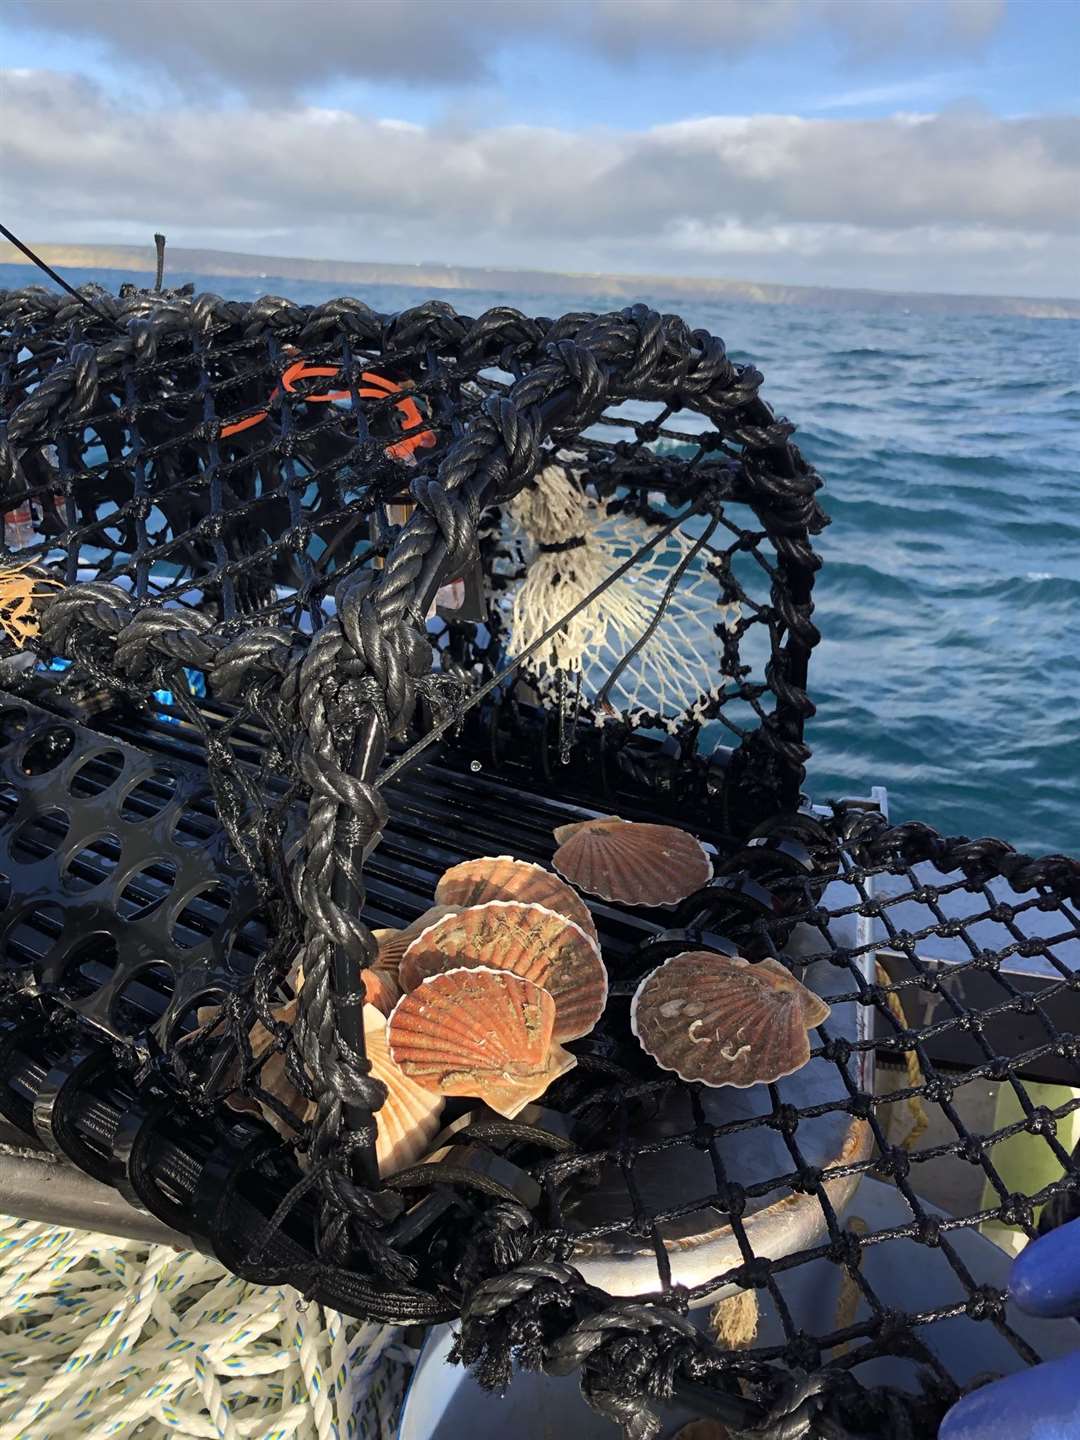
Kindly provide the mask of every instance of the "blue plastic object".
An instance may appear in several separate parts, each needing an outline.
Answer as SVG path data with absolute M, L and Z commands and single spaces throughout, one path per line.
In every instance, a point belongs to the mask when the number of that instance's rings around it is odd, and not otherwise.
M 1022 1251 L 1012 1267 L 1009 1288 L 1012 1299 L 1028 1313 L 1040 1317 L 1055 1318 L 1070 1315 L 1080 1316 L 1080 1220 L 1076 1220 L 1044 1235 Z
M 1012 1375 L 967 1395 L 952 1408 L 942 1424 L 938 1440 L 1065 1440 L 1077 1440 L 1080 1435 L 1080 1347 L 1076 1353 Z M 1013 1301 L 1029 1314 L 1049 1318 L 1080 1314 L 1080 1219 L 1047 1234 L 1025 1249 L 1014 1263 L 1008 1287 Z

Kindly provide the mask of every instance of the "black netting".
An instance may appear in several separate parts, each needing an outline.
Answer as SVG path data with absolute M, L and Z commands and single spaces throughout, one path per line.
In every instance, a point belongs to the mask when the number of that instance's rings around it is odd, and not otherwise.
M 35 289 L 0 296 L 0 476 L 6 632 L 33 650 L 6 662 L 0 728 L 1 1110 L 8 1120 L 257 1280 L 288 1280 L 347 1312 L 423 1322 L 464 1314 L 460 1353 L 497 1383 L 513 1357 L 555 1371 L 581 1366 L 590 1401 L 644 1437 L 651 1405 L 672 1395 L 754 1433 L 928 1435 L 960 1385 L 1041 1354 L 985 1272 L 975 1231 L 994 1222 L 1026 1232 L 1066 1207 L 1077 1183 L 1065 1136 L 1078 1101 L 1036 1102 L 1032 1079 L 1075 1084 L 1078 866 L 1057 856 L 1029 862 L 1000 841 L 945 840 L 923 826 L 890 827 L 872 802 L 800 810 L 803 783 L 818 481 L 759 397 L 760 374 L 729 363 L 719 340 L 641 308 L 548 321 L 501 308 L 471 320 L 438 303 L 387 318 L 345 299 L 317 308 L 132 291 L 77 300 Z M 594 813 L 676 821 L 711 847 L 716 877 L 673 914 L 603 903 L 591 905 L 612 984 L 602 1023 L 572 1048 L 577 1066 L 514 1120 L 452 1100 L 426 1155 L 379 1177 L 373 1145 L 382 1093 L 365 1060 L 360 971 L 376 959 L 370 929 L 404 927 L 430 907 L 439 875 L 462 858 L 505 854 L 550 865 L 556 827 Z M 656 1069 L 630 1035 L 629 998 L 648 969 L 686 948 L 780 958 L 833 1007 L 808 1066 L 774 1085 L 707 1091 Z M 1055 1179 L 1015 1194 L 995 1160 L 1018 1133 L 1042 1137 Z M 577 652 L 545 618 L 552 592 L 593 623 Z M 898 1299 L 889 1273 L 917 1263 L 925 1280 L 919 1304 Z M 705 1300 L 719 1302 L 713 1333 L 684 1318 Z M 988 1112 L 968 1102 L 989 1084 L 1011 1104 Z M 569 506 L 561 539 L 536 498 Z M 883 1178 L 893 1199 L 862 1216 Z

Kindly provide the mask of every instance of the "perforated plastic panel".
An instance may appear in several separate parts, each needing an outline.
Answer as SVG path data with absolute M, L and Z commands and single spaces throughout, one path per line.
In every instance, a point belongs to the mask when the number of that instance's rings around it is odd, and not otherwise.
M 5 970 L 23 970 L 23 990 L 55 994 L 97 1032 L 123 1043 L 165 1049 L 193 1024 L 195 1007 L 218 1002 L 251 972 L 265 942 L 255 887 L 230 849 L 215 815 L 205 772 L 181 760 L 154 758 L 122 741 L 107 738 L 25 700 L 5 697 L 0 719 L 0 883 L 9 899 L 0 923 L 0 952 Z

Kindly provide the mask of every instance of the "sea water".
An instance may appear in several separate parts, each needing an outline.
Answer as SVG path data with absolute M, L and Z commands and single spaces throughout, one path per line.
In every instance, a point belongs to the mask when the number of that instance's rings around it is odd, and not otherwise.
M 825 562 L 815 589 L 815 619 L 824 637 L 812 660 L 810 690 L 818 711 L 807 730 L 813 753 L 807 787 L 816 800 L 866 793 L 872 783 L 888 786 L 893 817 L 923 819 L 946 833 L 1001 836 L 1025 851 L 1080 850 L 1080 322 L 1016 318 L 834 311 L 667 297 L 660 291 L 639 298 L 723 337 L 734 360 L 753 363 L 765 373 L 764 398 L 797 425 L 796 441 L 826 482 L 820 498 L 833 523 L 815 542 Z M 494 304 L 512 304 L 533 315 L 614 308 L 612 300 L 527 293 L 439 291 L 436 296 L 473 315 Z M 169 281 L 245 300 L 268 292 L 315 304 L 340 292 L 340 286 L 276 279 L 237 280 L 169 272 Z M 360 297 L 379 311 L 399 310 L 431 296 L 408 287 L 371 286 Z M 43 278 L 29 267 L 0 265 L 0 287 L 17 287 Z M 117 272 L 72 271 L 75 284 L 94 279 L 110 288 L 139 277 Z

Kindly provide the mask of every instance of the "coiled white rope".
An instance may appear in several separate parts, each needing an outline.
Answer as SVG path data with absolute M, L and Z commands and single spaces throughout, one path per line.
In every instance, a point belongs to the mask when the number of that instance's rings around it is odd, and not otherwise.
M 248 1285 L 202 1254 L 0 1216 L 0 1440 L 112 1440 L 116 1437 L 206 1437 L 210 1440 L 390 1440 L 411 1357 L 396 1330 L 355 1321 L 304 1300 L 291 1288 Z

